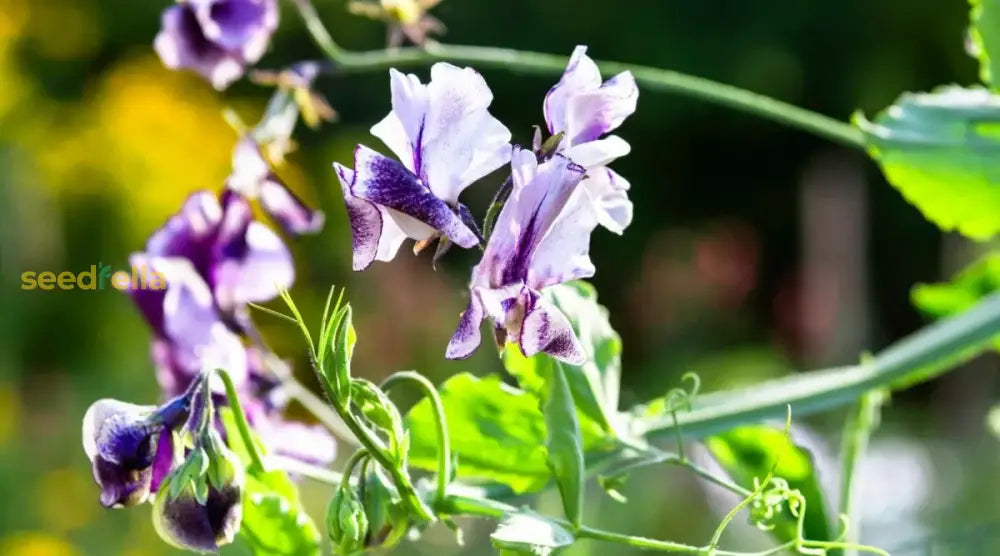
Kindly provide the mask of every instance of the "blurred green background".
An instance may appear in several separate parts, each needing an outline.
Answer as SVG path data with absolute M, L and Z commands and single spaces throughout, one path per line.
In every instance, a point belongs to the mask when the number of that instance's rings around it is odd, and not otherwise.
M 116 511 L 101 510 L 78 433 L 86 405 L 101 396 L 152 404 L 158 395 L 148 354 L 149 332 L 125 295 L 112 291 L 20 291 L 19 275 L 26 270 L 81 271 L 98 262 L 124 268 L 128 257 L 197 188 L 221 188 L 235 136 L 219 115 L 228 106 L 255 122 L 270 91 L 243 82 L 220 95 L 195 75 L 164 70 L 150 47 L 166 2 L 123 0 L 0 0 L 0 494 L 0 556 L 151 555 L 172 553 L 153 533 L 148 506 Z M 637 113 L 619 131 L 634 149 L 614 168 L 631 181 L 636 220 L 621 239 L 600 229 L 593 238 L 596 286 L 625 342 L 623 400 L 628 405 L 665 393 L 685 370 L 698 371 L 708 388 L 731 387 L 810 368 L 851 362 L 924 324 L 908 300 L 912 284 L 946 277 L 985 248 L 939 232 L 890 188 L 865 156 L 797 131 L 689 98 L 642 92 Z M 446 0 L 432 12 L 448 26 L 445 41 L 569 53 L 576 44 L 589 44 L 591 56 L 679 70 L 741 86 L 846 120 L 856 107 L 872 115 L 903 91 L 976 82 L 976 64 L 963 50 L 968 7 L 963 0 L 584 1 L 580 0 Z M 464 305 L 463 287 L 476 252 L 453 252 L 439 271 L 403 250 L 395 262 L 352 274 L 349 230 L 331 162 L 349 163 L 356 142 L 383 148 L 366 130 L 389 110 L 387 74 L 378 72 L 324 78 L 318 86 L 339 113 L 339 121 L 316 131 L 299 129 L 300 146 L 280 175 L 329 217 L 324 232 L 293 244 L 299 272 L 293 294 L 313 319 L 330 284 L 347 285 L 360 337 L 354 372 L 375 379 L 398 369 L 416 368 L 438 382 L 458 371 L 496 372 L 500 365 L 488 348 L 463 363 L 443 360 L 444 347 Z M 945 377 L 893 397 L 862 472 L 863 539 L 899 554 L 1000 554 L 1000 491 L 995 488 L 1000 446 L 987 430 L 985 416 L 998 391 L 997 358 L 990 354 Z M 625 493 L 632 502 L 622 507 L 593 486 L 586 521 L 617 531 L 702 545 L 733 501 L 698 483 L 682 470 L 655 468 L 634 475 Z M 523 144 L 541 119 L 542 96 L 558 78 L 483 71 L 496 96 L 492 110 Z M 317 0 L 317 7 L 338 41 L 348 48 L 379 48 L 386 38 L 383 24 L 349 15 L 342 0 Z M 840 411 L 797 422 L 816 455 L 820 476 L 835 500 Z M 432 528 L 419 543 L 403 543 L 398 554 L 487 554 L 490 523 L 465 521 L 466 548 L 457 548 L 448 529 Z M 298 20 L 283 2 L 282 25 L 260 67 L 277 68 L 292 61 L 319 57 Z M 295 359 L 305 381 L 304 347 L 285 324 L 256 318 L 279 354 Z M 497 174 L 465 195 L 474 212 L 481 214 L 501 177 Z M 764 546 L 767 538 L 743 525 L 725 536 L 729 547 Z M 320 517 L 329 489 L 305 482 L 305 497 Z M 570 554 L 630 554 L 629 549 L 581 542 Z M 558 512 L 558 498 L 549 492 L 539 502 L 543 510 Z

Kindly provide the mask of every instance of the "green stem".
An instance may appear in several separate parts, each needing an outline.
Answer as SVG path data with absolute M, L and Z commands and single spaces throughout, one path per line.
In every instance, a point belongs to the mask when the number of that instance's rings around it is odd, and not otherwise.
M 323 25 L 309 0 L 294 0 L 310 34 L 320 50 L 344 72 L 354 72 L 378 70 L 394 67 L 425 65 L 438 61 L 472 64 L 480 68 L 492 68 L 548 75 L 558 75 L 564 71 L 568 58 L 564 56 L 503 48 L 461 45 L 447 45 L 430 42 L 423 47 L 415 47 L 354 52 L 345 50 L 338 45 Z M 864 142 L 861 132 L 849 124 L 770 97 L 711 80 L 674 71 L 646 66 L 607 61 L 595 61 L 604 73 L 631 72 L 639 85 L 649 90 L 680 94 L 752 114 L 805 131 L 849 147 L 864 149 Z
M 704 548 L 674 542 L 657 540 L 643 537 L 620 534 L 582 526 L 575 531 L 578 538 L 587 538 L 626 545 L 648 550 L 652 550 L 682 554 L 704 554 Z
M 736 391 L 715 392 L 698 396 L 691 410 L 676 417 L 686 437 L 695 438 L 707 436 L 742 424 L 782 416 L 790 405 L 794 414 L 799 417 L 851 403 L 868 391 L 880 388 L 901 388 L 934 377 L 981 352 L 1000 331 L 1000 294 L 994 294 L 982 300 L 971 309 L 961 314 L 926 327 L 900 340 L 861 365 L 821 370 L 766 382 Z M 670 416 L 659 415 L 647 418 L 637 423 L 639 434 L 651 438 L 674 434 L 674 423 Z
M 382 383 L 381 388 L 386 392 L 395 384 L 404 380 L 412 381 L 422 389 L 430 401 L 435 412 L 435 421 L 439 443 L 438 450 L 438 464 L 436 502 L 443 501 L 447 494 L 447 487 L 452 475 L 450 442 L 446 418 L 442 401 L 434 385 L 425 377 L 414 371 L 400 371 L 390 376 Z
M 265 470 L 264 463 L 258 451 L 258 448 L 241 405 L 235 386 L 228 372 L 222 369 L 215 369 L 215 373 L 220 377 L 223 382 L 231 410 L 232 410 L 237 429 L 248 453 L 251 460 L 251 468 L 262 471 Z
M 863 395 L 852 410 L 844 427 L 842 443 L 842 476 L 840 510 L 841 515 L 846 516 L 846 535 L 844 540 L 849 543 L 857 542 L 860 524 L 854 502 L 855 496 L 854 479 L 857 473 L 858 465 L 868 445 L 870 437 L 878 423 L 880 407 L 887 395 L 883 390 L 876 390 Z M 850 556 L 857 553 L 853 548 L 843 554 Z

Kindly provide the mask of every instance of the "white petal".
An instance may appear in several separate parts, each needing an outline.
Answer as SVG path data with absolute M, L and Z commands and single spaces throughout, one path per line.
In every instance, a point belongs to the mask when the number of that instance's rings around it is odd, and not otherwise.
M 627 155 L 630 151 L 630 145 L 620 137 L 612 135 L 605 138 L 574 145 L 565 150 L 564 154 L 573 161 L 588 169 L 606 165 L 618 158 Z

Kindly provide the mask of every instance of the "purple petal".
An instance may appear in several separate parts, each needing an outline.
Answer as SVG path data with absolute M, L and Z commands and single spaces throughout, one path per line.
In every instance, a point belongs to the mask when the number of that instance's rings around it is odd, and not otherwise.
M 109 399 L 102 399 L 91 405 L 83 419 L 83 444 L 85 453 L 91 461 L 94 479 L 101 489 L 101 503 L 107 507 L 131 506 L 143 502 L 149 494 L 152 474 L 151 467 L 154 459 L 155 447 L 154 440 L 159 428 L 150 423 L 147 418 L 155 408 L 151 406 L 140 406 Z
M 279 455 L 315 465 L 325 466 L 330 464 L 336 457 L 336 443 L 327 430 L 321 426 L 311 425 L 274 418 L 263 422 L 255 422 L 254 427 L 260 436 L 265 446 L 275 453 Z
M 207 501 L 204 505 L 198 503 L 189 486 L 175 500 L 161 494 L 157 499 L 157 504 L 154 513 L 155 524 L 158 532 L 176 546 L 200 552 L 216 552 L 220 546 L 231 543 L 239 529 L 242 512 L 242 489 L 239 484 L 224 486 L 220 491 L 210 484 Z
M 156 336 L 161 336 L 165 334 L 163 309 L 166 290 L 162 289 L 143 288 L 135 287 L 128 290 L 130 296 Z M 140 271 L 152 268 L 151 258 L 146 253 L 133 253 L 129 258 L 130 268 Z
M 207 38 L 193 9 L 189 2 L 170 6 L 164 12 L 162 18 L 162 27 L 154 42 L 154 48 L 167 68 L 176 69 L 185 68 L 193 70 L 209 80 L 216 89 L 223 89 L 243 75 L 245 63 L 241 55 L 226 50 Z
M 142 503 L 149 497 L 152 473 L 150 468 L 138 470 L 130 468 L 98 458 L 92 464 L 93 477 L 101 489 L 100 502 L 105 508 L 116 508 L 134 506 Z
M 474 272 L 473 284 L 481 286 L 498 287 L 525 281 L 532 263 L 533 253 L 563 211 L 566 204 L 584 176 L 583 168 L 558 155 L 540 165 L 531 151 L 516 149 L 512 161 L 512 191 L 498 218 L 480 264 Z
M 549 132 L 554 135 L 567 129 L 566 121 L 567 103 L 569 99 L 581 93 L 591 91 L 601 87 L 601 78 L 599 70 L 596 65 L 586 54 L 587 46 L 577 46 L 574 50 L 559 82 L 547 93 L 543 106 L 543 110 Z
M 589 257 L 589 249 L 590 237 L 597 224 L 597 217 L 590 198 L 582 186 L 575 190 L 562 208 L 558 217 L 539 242 L 532 255 L 525 281 L 529 287 L 538 290 L 548 286 L 594 275 L 595 269 Z
M 188 197 L 179 212 L 172 216 L 163 227 L 153 234 L 147 242 L 146 253 L 152 257 L 182 257 L 188 259 L 203 276 L 207 276 L 212 263 L 212 246 L 216 239 L 218 228 L 222 221 L 224 211 L 214 193 L 207 191 L 198 191 Z
M 252 220 L 252 214 L 248 201 L 243 197 L 230 191 L 225 196 L 225 212 L 213 253 L 214 264 L 210 274 L 215 300 L 225 310 L 251 302 L 267 301 L 277 296 L 279 289 L 290 287 L 294 279 L 294 266 L 290 252 L 279 237 L 263 224 Z
M 466 226 L 451 207 L 432 193 L 410 172 L 400 163 L 359 144 L 355 152 L 355 173 L 350 192 L 355 196 L 393 210 L 441 232 L 462 247 L 471 247 L 479 243 L 475 233 Z M 410 237 L 419 240 L 430 236 L 409 221 L 391 213 L 396 222 Z
M 470 68 L 461 69 L 446 63 L 437 63 L 432 67 L 430 84 L 422 85 L 416 76 L 390 70 L 393 111 L 370 130 L 399 157 L 405 167 L 418 176 L 437 197 L 453 206 L 462 190 L 473 182 L 506 163 L 510 157 L 510 131 L 487 111 L 493 97 L 482 76 Z
M 638 89 L 631 72 L 624 72 L 609 79 L 597 90 L 576 95 L 568 99 L 566 110 L 566 135 L 571 146 L 595 140 L 621 125 L 623 121 L 635 111 L 638 97 Z
M 175 458 L 173 434 L 170 430 L 163 430 L 160 434 L 158 439 L 155 459 L 152 466 L 150 490 L 153 493 L 157 492 L 163 481 L 172 469 L 175 462 Z
M 555 306 L 546 301 L 535 291 L 526 289 L 522 297 L 525 313 L 518 341 L 523 354 L 530 357 L 540 352 L 544 352 L 557 359 L 573 365 L 581 365 L 586 362 L 586 356 L 573 331 L 570 322 Z
M 306 205 L 290 190 L 282 183 L 274 179 L 268 179 L 260 183 L 259 199 L 263 207 L 271 217 L 275 219 L 285 232 L 294 236 L 318 233 L 322 228 L 325 220 L 323 212 L 312 209 Z
M 276 0 L 188 0 L 192 6 L 206 38 L 225 50 L 239 53 L 245 63 L 255 63 L 263 54 L 278 23 L 278 9 Z
M 358 271 L 363 270 L 369 266 L 373 260 L 387 261 L 392 259 L 406 236 L 394 221 L 383 214 L 382 210 L 374 204 L 354 196 L 349 190 L 354 180 L 354 171 L 334 162 L 334 168 L 340 181 L 352 231 L 353 253 L 353 270 Z
M 633 211 L 633 206 L 628 197 L 629 182 L 608 167 L 600 167 L 588 170 L 587 176 L 582 183 L 588 195 L 595 210 L 598 223 L 614 233 L 622 234 L 632 221 Z
M 482 303 L 474 291 L 467 307 L 462 314 L 458 325 L 446 349 L 446 359 L 463 359 L 469 357 L 481 343 L 480 325 L 485 315 Z

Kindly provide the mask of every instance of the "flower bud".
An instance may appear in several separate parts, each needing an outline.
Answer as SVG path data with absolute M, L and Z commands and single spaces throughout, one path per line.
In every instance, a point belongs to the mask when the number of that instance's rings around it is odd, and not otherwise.
M 91 405 L 83 419 L 83 443 L 85 452 L 92 463 L 94 479 L 101 489 L 100 501 L 106 507 L 120 507 L 137 505 L 146 500 L 149 495 L 153 481 L 153 464 L 156 457 L 158 434 L 164 427 L 149 418 L 157 408 L 150 406 L 142 406 L 109 399 L 102 399 Z
M 216 552 L 220 547 L 232 542 L 239 530 L 242 518 L 242 506 L 244 478 L 243 470 L 233 453 L 219 443 L 213 443 L 213 449 L 205 452 L 210 459 L 203 474 L 192 476 L 181 472 L 186 466 L 179 467 L 177 472 L 168 477 L 156 498 L 154 510 L 154 523 L 159 534 L 165 541 L 180 548 L 200 552 Z M 172 485 L 170 481 L 186 481 L 180 489 Z
M 337 489 L 329 505 L 326 517 L 328 532 L 336 554 L 350 555 L 364 550 L 369 527 L 368 519 L 363 504 L 355 491 L 349 487 Z

